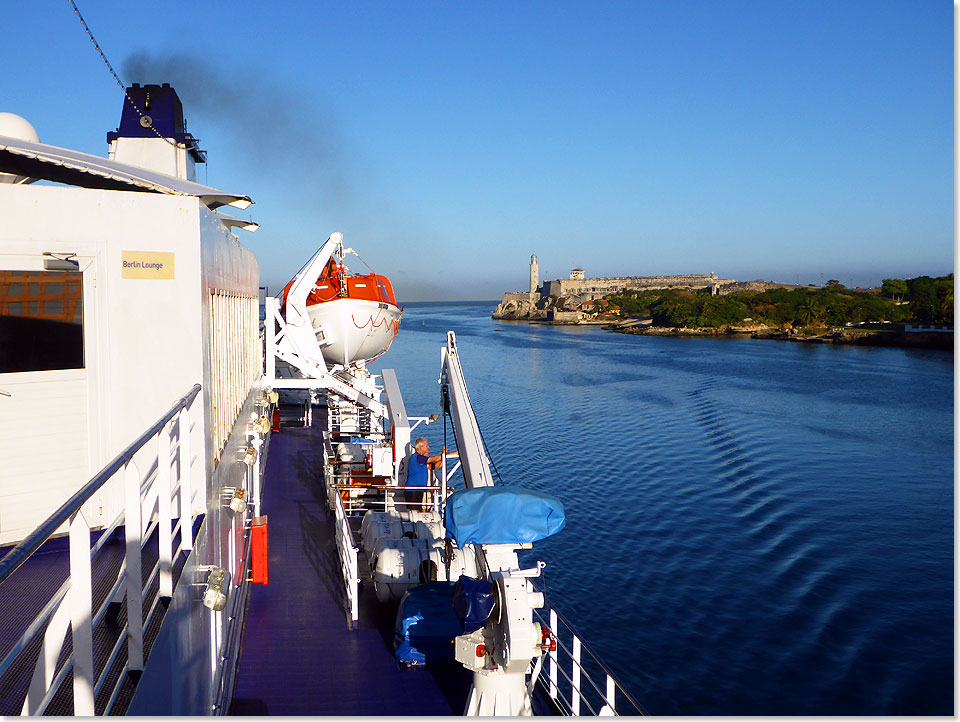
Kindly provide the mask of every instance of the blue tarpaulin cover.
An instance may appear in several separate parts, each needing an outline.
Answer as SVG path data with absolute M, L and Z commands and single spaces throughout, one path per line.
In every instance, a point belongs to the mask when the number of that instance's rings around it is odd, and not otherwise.
M 494 599 L 491 582 L 462 575 L 453 587 L 452 603 L 454 610 L 463 627 L 463 633 L 468 634 L 484 626 L 494 606 Z
M 453 582 L 435 582 L 416 586 L 405 592 L 399 606 L 394 638 L 395 656 L 397 660 L 411 664 L 422 664 L 454 661 L 455 648 L 453 640 L 462 633 L 461 623 L 453 608 L 452 599 Z
M 447 536 L 455 539 L 458 546 L 462 547 L 468 543 L 487 544 L 517 544 L 534 542 L 547 537 L 561 530 L 566 523 L 562 503 L 552 496 L 529 490 L 502 486 L 478 488 L 456 492 L 447 501 L 445 509 Z

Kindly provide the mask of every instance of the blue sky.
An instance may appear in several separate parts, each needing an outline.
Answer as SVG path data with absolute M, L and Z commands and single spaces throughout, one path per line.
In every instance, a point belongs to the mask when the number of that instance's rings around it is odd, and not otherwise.
M 240 239 L 258 254 L 263 282 L 275 288 L 286 281 L 332 231 L 339 230 L 370 266 L 392 278 L 400 300 L 492 299 L 525 287 L 530 253 L 537 253 L 542 278 L 565 277 L 574 266 L 593 276 L 717 273 L 720 277 L 808 283 L 834 278 L 853 286 L 877 285 L 882 277 L 944 274 L 953 271 L 953 5 L 943 1 L 724 2 L 634 0 L 630 2 L 318 2 L 142 3 L 78 0 L 78 6 L 124 82 L 171 82 L 181 94 L 190 128 L 210 155 L 200 181 L 251 195 L 257 203 L 244 214 L 263 225 Z M 28 117 L 44 142 L 104 155 L 106 131 L 117 128 L 123 98 L 65 0 L 4 4 L 0 110 Z

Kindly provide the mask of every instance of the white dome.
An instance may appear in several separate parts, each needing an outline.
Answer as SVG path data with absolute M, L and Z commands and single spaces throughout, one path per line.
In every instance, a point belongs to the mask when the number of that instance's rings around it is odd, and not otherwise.
M 31 142 L 39 143 L 39 137 L 35 129 L 27 120 L 20 116 L 12 113 L 0 112 L 0 136 L 8 137 Z M 0 172 L 0 184 L 19 184 L 32 182 L 26 177 Z
M 12 113 L 0 112 L 0 136 L 5 136 L 36 143 L 39 143 L 39 137 L 34 127 L 27 120 L 20 116 Z

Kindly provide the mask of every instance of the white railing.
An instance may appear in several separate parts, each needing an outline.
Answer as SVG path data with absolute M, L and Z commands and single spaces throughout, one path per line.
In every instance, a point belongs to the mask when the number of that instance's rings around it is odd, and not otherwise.
M 648 714 L 622 685 L 588 645 L 584 643 L 568 622 L 547 602 L 543 608 L 534 610 L 535 620 L 549 629 L 555 643 L 547 654 L 545 677 L 541 671 L 540 677 L 536 680 L 555 705 L 558 712 L 565 715 L 576 716 L 583 714 L 596 716 L 643 715 Z
M 354 543 L 352 534 L 346 514 L 338 485 L 334 483 L 332 478 L 325 478 L 328 505 L 333 509 L 335 518 L 335 536 L 344 584 L 347 612 L 350 618 L 350 625 L 352 629 L 357 629 L 359 614 L 359 587 L 360 579 L 359 572 L 358 549 Z M 324 477 L 329 477 L 332 473 L 329 466 L 324 466 L 327 473 Z
M 161 599 L 173 596 L 173 562 L 181 552 L 192 549 L 193 531 L 191 470 L 194 458 L 191 451 L 191 407 L 201 388 L 198 383 L 157 422 L 113 460 L 67 502 L 0 561 L 0 585 L 7 580 L 64 522 L 69 521 L 69 576 L 0 663 L 0 678 L 24 654 L 37 634 L 45 628 L 43 639 L 21 714 L 42 715 L 69 672 L 73 670 L 73 715 L 111 714 L 127 672 L 144 670 L 143 632 L 161 606 Z M 91 548 L 91 531 L 80 509 L 104 484 L 121 474 L 125 498 L 124 508 Z M 125 552 L 114 583 L 98 608 L 93 610 L 92 569 L 98 554 L 121 524 L 124 528 Z M 93 652 L 93 631 L 105 621 L 111 602 L 126 600 L 127 616 L 100 676 L 95 675 Z M 159 544 L 158 560 L 143 584 L 141 566 L 143 548 L 156 530 Z M 120 656 L 126 641 L 126 659 L 115 684 L 105 702 L 95 703 Z M 158 577 L 159 590 L 144 620 L 143 607 L 149 589 Z M 73 648 L 58 671 L 57 664 L 69 627 Z M 133 460 L 135 455 L 154 441 L 156 446 L 139 456 L 140 464 L 154 460 L 146 476 Z M 179 530 L 179 544 L 173 546 Z

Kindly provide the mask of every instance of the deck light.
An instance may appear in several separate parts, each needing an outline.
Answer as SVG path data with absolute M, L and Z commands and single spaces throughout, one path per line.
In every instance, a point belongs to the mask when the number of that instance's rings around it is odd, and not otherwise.
M 247 504 L 245 497 L 245 490 L 240 488 L 224 488 L 224 496 L 228 496 L 229 500 L 226 505 L 232 512 L 240 514 L 246 510 Z
M 209 574 L 205 591 L 203 597 L 203 604 L 209 609 L 213 611 L 221 611 L 226 607 L 227 596 L 226 592 L 229 591 L 230 576 L 228 572 L 221 568 L 214 567 Z

